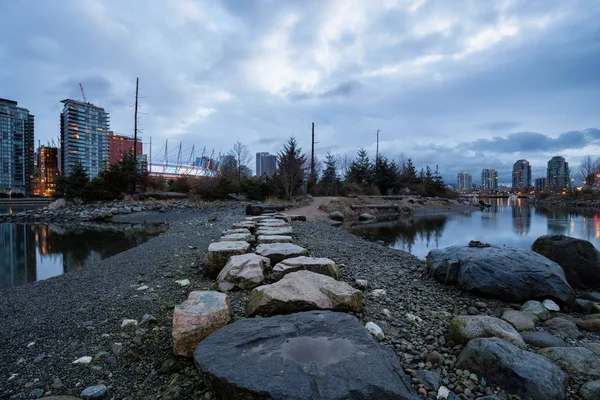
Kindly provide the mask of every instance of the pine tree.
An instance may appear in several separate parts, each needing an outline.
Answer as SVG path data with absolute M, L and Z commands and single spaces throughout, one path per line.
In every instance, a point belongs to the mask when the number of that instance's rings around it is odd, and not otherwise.
M 304 172 L 303 168 L 306 162 L 306 156 L 302 154 L 301 149 L 297 144 L 296 139 L 292 136 L 284 146 L 282 151 L 278 153 L 278 177 L 283 188 L 285 199 L 291 199 L 295 191 L 302 185 L 304 178 Z
M 332 195 L 336 195 L 339 184 L 339 179 L 337 175 L 337 163 L 335 158 L 329 151 L 326 155 L 325 165 L 325 169 L 322 176 L 320 183 L 321 189 L 323 193 L 330 196 Z
M 65 196 L 70 199 L 77 198 L 81 198 L 84 196 L 85 188 L 89 181 L 89 175 L 86 170 L 84 166 L 78 161 L 73 167 L 70 172 L 66 180 L 66 185 Z
M 346 180 L 350 183 L 354 183 L 363 186 L 365 186 L 371 183 L 373 175 L 373 166 L 369 158 L 367 151 L 362 147 L 357 154 L 358 158 L 351 163 L 347 176 Z

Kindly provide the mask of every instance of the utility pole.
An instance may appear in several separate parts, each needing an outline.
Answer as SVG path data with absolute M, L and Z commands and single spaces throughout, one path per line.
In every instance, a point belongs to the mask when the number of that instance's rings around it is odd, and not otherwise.
M 138 112 L 138 108 L 139 78 L 136 78 L 136 87 L 135 104 L 134 127 L 134 144 L 133 149 L 134 171 L 132 185 L 132 194 L 135 194 L 136 181 L 137 175 L 137 130 Z
M 148 166 L 147 168 L 148 172 L 151 172 L 152 154 L 152 144 L 151 135 L 150 137 L 149 150 L 149 155 Z
M 379 150 L 379 135 L 380 131 L 381 130 L 377 129 L 377 136 L 376 153 L 376 166 L 378 165 L 379 159 L 378 155 L 379 153 L 378 148 Z
M 314 150 L 315 140 L 314 125 L 314 121 L 312 124 L 312 136 L 311 155 L 311 166 L 310 183 L 312 184 L 315 177 L 315 169 Z

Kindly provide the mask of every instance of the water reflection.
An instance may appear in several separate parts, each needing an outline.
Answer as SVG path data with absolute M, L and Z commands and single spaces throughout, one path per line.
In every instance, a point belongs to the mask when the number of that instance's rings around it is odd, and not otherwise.
M 67 228 L 56 225 L 37 225 L 0 223 L 0 288 L 6 288 L 58 275 L 67 272 L 80 269 L 123 251 L 138 245 L 167 230 L 162 224 L 135 225 L 104 227 L 99 226 L 82 228 Z
M 600 247 L 600 215 L 592 213 L 585 214 L 536 207 L 526 199 L 519 199 L 512 201 L 508 199 L 490 199 L 490 207 L 480 212 L 432 217 L 404 218 L 391 222 L 353 227 L 352 232 L 373 241 L 382 240 L 388 246 L 408 251 L 423 259 L 432 248 L 441 248 L 453 245 L 465 245 L 472 239 L 510 247 L 529 248 L 536 238 L 545 234 L 558 233 L 591 241 L 596 247 Z

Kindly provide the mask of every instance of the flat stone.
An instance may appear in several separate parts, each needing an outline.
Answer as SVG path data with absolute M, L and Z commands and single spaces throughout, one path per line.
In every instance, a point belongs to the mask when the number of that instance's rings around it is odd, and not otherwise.
M 194 291 L 189 294 L 188 299 L 181 304 L 175 306 L 173 316 L 172 330 L 173 346 L 175 354 L 187 357 L 191 357 L 197 345 L 212 333 L 226 325 L 230 319 L 229 308 L 230 310 L 230 303 L 229 298 L 226 294 L 214 291 Z
M 544 321 L 550 318 L 550 313 L 548 309 L 544 307 L 542 303 L 538 301 L 534 300 L 529 300 L 521 306 L 521 311 L 526 312 L 533 315 L 540 320 Z
M 323 311 L 312 311 L 268 318 L 242 319 L 219 330 L 199 344 L 194 354 L 195 363 L 210 388 L 218 398 L 238 399 L 269 399 L 276 400 L 299 399 L 384 399 L 419 400 L 395 353 L 390 348 L 377 344 L 366 332 L 356 318 L 348 314 Z
M 257 244 L 262 244 L 283 243 L 291 243 L 292 241 L 292 237 L 287 235 L 261 235 L 257 237 Z
M 209 245 L 205 261 L 206 275 L 211 278 L 216 278 L 231 256 L 244 254 L 250 252 L 251 246 L 248 242 L 242 241 L 226 241 L 224 242 L 214 242 Z
M 542 348 L 553 347 L 567 347 L 568 343 L 562 339 L 548 333 L 539 331 L 529 331 L 525 332 L 520 332 L 520 334 L 525 343 L 531 346 Z
M 90 386 L 86 388 L 81 392 L 81 396 L 83 400 L 91 400 L 104 399 L 107 394 L 107 387 L 102 384 L 100 385 Z
M 503 314 L 501 318 L 506 321 L 510 323 L 518 332 L 525 331 L 529 331 L 535 329 L 535 317 L 530 314 L 514 310 L 506 310 Z
M 336 265 L 335 262 L 327 258 L 321 258 L 301 256 L 286 259 L 275 265 L 273 269 L 273 277 L 276 279 L 280 279 L 285 275 L 291 272 L 295 272 L 301 270 L 305 270 L 329 276 L 339 281 L 341 275 L 339 269 Z
M 475 338 L 482 338 L 497 337 L 505 340 L 519 347 L 525 347 L 525 343 L 519 334 L 508 322 L 494 317 L 486 316 L 457 316 L 452 319 L 449 326 L 448 336 L 448 340 L 452 340 L 456 343 L 466 343 Z
M 288 235 L 292 234 L 293 231 L 291 227 L 261 227 L 254 233 L 257 235 Z
M 554 311 L 556 312 L 560 311 L 560 306 L 553 301 L 549 299 L 547 299 L 542 302 L 543 306 L 550 311 Z
M 91 363 L 92 359 L 92 357 L 90 356 L 85 356 L 81 357 L 72 362 L 72 364 L 77 365 L 87 365 Z
M 465 369 L 485 378 L 490 384 L 499 386 L 507 392 L 518 396 L 523 399 L 534 400 L 565 400 L 568 377 L 562 370 L 547 359 L 537 354 L 523 350 L 499 338 L 478 338 L 470 341 L 460 353 L 456 364 L 457 368 Z
M 226 292 L 234 288 L 243 289 L 251 289 L 261 284 L 264 280 L 264 270 L 270 268 L 270 262 L 268 258 L 253 253 L 243 254 L 244 255 L 231 256 L 225 266 L 221 271 L 217 278 L 219 290 Z
M 346 283 L 337 281 L 330 277 L 307 271 L 298 271 L 286 275 L 279 281 L 270 285 L 259 286 L 251 291 L 246 310 L 247 316 L 261 315 L 266 316 L 281 314 L 287 314 L 302 311 L 320 309 L 329 309 L 337 311 L 343 311 L 362 312 L 362 292 L 353 288 Z
M 234 228 L 230 229 L 227 229 L 222 232 L 221 235 L 222 236 L 233 234 L 251 234 L 250 230 L 246 228 L 240 228 L 232 229 Z
M 551 347 L 538 350 L 538 353 L 548 358 L 558 365 L 564 370 L 570 374 L 590 376 L 595 378 L 600 377 L 600 359 L 589 349 L 582 347 Z
M 289 226 L 289 224 L 283 220 L 279 219 L 267 219 L 260 221 L 258 224 L 259 229 L 263 227 L 285 227 Z
M 308 250 L 302 247 L 293 244 L 287 243 L 274 243 L 272 244 L 259 244 L 256 248 L 255 252 L 260 255 L 269 258 L 273 266 L 287 258 L 291 258 L 301 256 L 308 256 Z
M 256 241 L 255 236 L 250 233 L 231 233 L 233 234 L 223 235 L 220 237 L 220 241 L 233 241 L 231 242 L 240 241 L 244 241 L 249 243 L 253 243 Z
M 232 229 L 246 229 L 252 232 L 256 231 L 257 226 L 256 222 L 249 221 L 245 221 L 243 222 L 235 223 L 232 225 Z
M 563 318 L 557 317 L 546 321 L 543 325 L 544 328 L 553 334 L 561 336 L 566 338 L 573 339 L 579 339 L 582 335 L 575 323 Z

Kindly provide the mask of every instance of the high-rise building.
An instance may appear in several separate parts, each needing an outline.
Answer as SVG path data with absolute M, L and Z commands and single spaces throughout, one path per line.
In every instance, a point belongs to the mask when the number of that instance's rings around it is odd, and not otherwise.
M 512 190 L 515 191 L 525 192 L 529 190 L 531 186 L 531 166 L 527 160 L 521 159 L 514 163 L 512 173 Z
M 461 171 L 457 176 L 457 190 L 461 193 L 471 193 L 472 191 L 472 175 L 465 171 Z
M 130 154 L 134 146 L 134 138 L 127 136 L 115 134 L 111 131 L 108 131 L 108 161 L 109 165 L 114 164 L 122 160 L 124 154 Z M 142 139 L 138 136 L 136 146 L 136 156 L 142 155 Z
M 142 174 L 148 172 L 149 172 L 148 167 L 148 155 L 146 154 L 141 154 L 136 156 L 137 160 L 137 172 L 138 174 Z
M 564 157 L 556 156 L 548 161 L 547 172 L 547 177 L 546 184 L 548 189 L 555 190 L 560 190 L 565 189 L 570 187 L 570 177 L 568 163 L 566 162 Z
M 498 175 L 496 170 L 492 169 L 483 169 L 481 175 L 481 186 L 484 191 L 496 191 L 498 188 Z
M 55 187 L 55 182 L 56 178 L 60 173 L 58 165 L 58 148 L 46 146 L 43 146 L 38 149 L 37 156 L 36 181 L 37 185 L 35 192 L 38 195 L 48 197 L 54 193 Z
M 541 192 L 545 190 L 546 188 L 546 178 L 542 177 L 543 178 L 536 178 L 535 181 L 535 189 L 537 192 Z
M 90 103 L 86 103 L 70 99 L 61 101 L 64 105 L 61 115 L 61 169 L 64 174 L 69 175 L 72 169 L 77 163 L 81 163 L 91 178 L 95 178 L 106 168 L 108 160 L 108 147 L 109 115 L 105 110 Z
M 16 101 L 0 99 L 0 193 L 9 194 L 18 193 L 25 196 L 33 195 L 34 177 L 34 115 L 29 114 L 29 110 L 18 106 Z
M 260 152 L 256 154 L 256 176 L 260 176 L 265 175 L 269 176 L 269 177 L 274 175 L 276 170 L 277 159 L 277 155 L 271 155 L 267 152 Z

